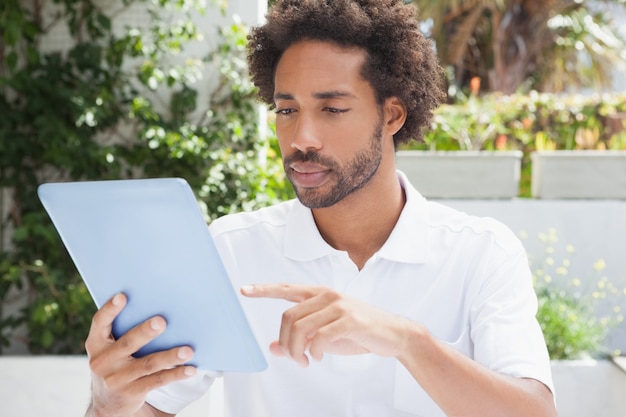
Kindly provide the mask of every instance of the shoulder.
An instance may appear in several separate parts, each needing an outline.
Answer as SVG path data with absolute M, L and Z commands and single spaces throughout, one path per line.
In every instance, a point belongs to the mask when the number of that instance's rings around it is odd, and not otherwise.
M 409 215 L 421 219 L 417 222 L 423 222 L 421 230 L 428 236 L 429 245 L 434 242 L 441 243 L 446 248 L 450 242 L 463 243 L 474 247 L 478 250 L 490 244 L 500 246 L 506 253 L 516 253 L 523 249 L 521 242 L 507 225 L 491 217 L 483 217 L 472 215 L 437 201 L 430 200 L 423 197 L 402 172 L 398 172 L 399 178 L 406 192 L 409 205 Z
M 218 237 L 225 234 L 235 233 L 238 231 L 247 231 L 261 227 L 270 229 L 283 228 L 285 225 L 289 214 L 292 210 L 296 200 L 290 200 L 272 206 L 248 212 L 240 212 L 223 216 L 215 220 L 210 224 L 209 228 L 213 237 Z
M 464 238 L 468 240 L 485 244 L 489 243 L 499 247 L 506 252 L 511 253 L 519 252 L 523 247 L 520 240 L 509 227 L 500 221 L 490 217 L 475 216 L 437 202 L 428 201 L 428 223 L 431 231 L 454 235 L 459 238 Z

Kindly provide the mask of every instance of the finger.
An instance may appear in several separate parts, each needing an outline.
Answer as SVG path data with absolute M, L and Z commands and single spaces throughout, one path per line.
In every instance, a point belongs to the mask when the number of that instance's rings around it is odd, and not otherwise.
M 103 349 L 97 354 L 92 355 L 91 360 L 91 367 L 97 374 L 100 369 L 103 372 L 115 364 L 121 364 L 113 367 L 118 367 L 128 361 L 139 349 L 147 344 L 166 330 L 166 322 L 162 317 L 156 316 L 136 326 L 123 335 L 116 341 L 112 341 L 106 345 L 107 349 Z
M 350 355 L 368 353 L 367 349 L 361 346 L 356 342 L 350 339 L 350 335 L 353 326 L 345 318 L 341 318 L 325 326 L 317 332 L 308 349 L 311 357 L 317 361 L 321 361 L 323 357 L 324 353 L 331 353 L 345 355 Z
M 188 346 L 183 346 L 147 355 L 134 361 L 131 367 L 131 371 L 135 373 L 133 380 L 134 379 L 138 379 L 145 376 L 183 365 L 191 360 L 194 353 L 192 348 Z
M 305 352 L 298 356 L 293 356 L 288 353 L 281 345 L 279 341 L 275 341 L 270 344 L 269 349 L 272 354 L 279 357 L 284 357 L 289 358 L 304 368 L 308 367 L 309 363 L 309 359 Z
M 123 335 L 116 341 L 112 341 L 106 345 L 106 349 L 102 349 L 96 354 L 90 355 L 90 366 L 93 372 L 98 375 L 105 376 L 118 369 L 128 366 L 133 355 L 142 347 L 162 333 L 166 327 L 165 320 L 161 317 L 156 316 L 138 325 Z M 125 373 L 125 380 L 138 378 L 136 373 Z
M 126 305 L 127 300 L 125 294 L 118 293 L 105 303 L 93 316 L 91 325 L 85 345 L 88 356 L 95 354 L 113 341 L 111 334 L 112 332 L 112 323 Z
M 134 384 L 132 390 L 135 390 L 138 395 L 146 396 L 149 392 L 169 384 L 173 382 L 186 379 L 196 375 L 197 369 L 192 366 L 179 366 L 174 368 L 163 370 L 143 377 Z
M 313 297 L 323 291 L 323 288 L 319 287 L 285 284 L 255 284 L 241 287 L 241 293 L 245 296 L 255 298 L 269 298 L 282 299 L 293 302 L 301 302 Z
M 284 350 L 279 341 L 275 341 L 270 344 L 269 349 L 272 354 L 279 357 L 290 357 L 288 353 Z M 309 358 L 304 354 L 296 360 L 294 358 L 294 361 L 304 368 L 308 367 L 309 363 Z
M 306 358 L 306 354 L 313 340 L 322 329 L 334 322 L 341 319 L 346 313 L 346 308 L 337 305 L 340 300 L 340 295 L 332 292 L 324 292 L 319 295 L 296 305 L 283 313 L 279 335 L 279 343 L 285 354 L 302 364 L 308 363 L 308 358 Z
M 287 355 L 286 353 L 281 346 L 279 341 L 274 341 L 270 344 L 269 349 L 270 351 L 273 355 L 281 357 L 286 357 Z
M 131 356 L 144 346 L 164 332 L 167 326 L 165 319 L 159 316 L 155 316 L 134 327 L 118 338 L 111 351 L 116 357 L 124 357 Z
M 195 374 L 197 370 L 192 366 L 182 366 L 187 362 L 191 360 L 193 356 L 193 351 L 189 346 L 184 346 L 164 351 L 158 352 L 127 362 L 124 372 L 119 372 L 111 374 L 107 379 L 108 386 L 113 389 L 117 387 L 124 387 L 128 386 L 130 382 L 135 381 L 130 385 L 134 385 L 136 392 L 140 394 L 145 393 L 162 385 L 174 379 L 186 378 Z

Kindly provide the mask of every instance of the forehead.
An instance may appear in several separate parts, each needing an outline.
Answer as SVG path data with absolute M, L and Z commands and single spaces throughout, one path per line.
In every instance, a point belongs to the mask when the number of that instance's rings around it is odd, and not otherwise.
M 360 48 L 344 48 L 329 42 L 304 40 L 293 44 L 284 52 L 277 64 L 275 75 L 275 93 L 290 93 L 307 89 L 320 90 L 370 87 L 361 75 L 361 71 L 366 58 L 366 52 Z

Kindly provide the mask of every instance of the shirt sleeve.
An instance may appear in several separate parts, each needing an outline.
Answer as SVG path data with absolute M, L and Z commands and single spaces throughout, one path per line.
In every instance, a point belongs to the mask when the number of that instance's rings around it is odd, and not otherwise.
M 476 361 L 497 372 L 517 377 L 536 379 L 544 384 L 554 393 L 549 356 L 541 328 L 536 318 L 537 308 L 537 298 L 533 286 L 531 273 L 525 250 L 517 238 L 512 234 L 501 236 L 506 242 L 495 242 L 491 249 L 480 291 L 472 303 L 471 314 L 471 336 L 474 343 L 474 353 Z
M 183 410 L 186 406 L 202 397 L 210 387 L 215 379 L 220 374 L 213 372 L 198 372 L 195 376 L 181 381 L 177 381 L 155 390 L 151 391 L 148 395 L 146 402 L 165 413 L 176 414 Z

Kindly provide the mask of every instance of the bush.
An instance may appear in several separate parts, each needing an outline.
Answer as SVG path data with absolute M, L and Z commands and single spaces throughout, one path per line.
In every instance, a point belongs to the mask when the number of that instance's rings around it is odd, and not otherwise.
M 626 113 L 626 94 L 610 94 L 589 96 L 575 95 L 560 95 L 534 92 L 528 95 L 499 95 L 471 96 L 467 99 L 455 104 L 446 104 L 437 109 L 431 131 L 427 133 L 423 144 L 412 143 L 406 148 L 429 150 L 461 150 L 476 149 L 493 150 L 516 149 L 528 152 L 535 150 L 556 149 L 626 149 L 626 126 L 616 129 L 614 119 Z
M 201 2 L 127 0 L 102 8 L 100 2 L 80 0 L 54 1 L 55 14 L 49 22 L 40 2 L 30 9 L 13 0 L 1 4 L 0 10 L 0 195 L 10 195 L 9 213 L 0 213 L 1 234 L 12 233 L 11 248 L 0 247 L 0 348 L 16 340 L 16 327 L 27 326 L 26 343 L 32 353 L 82 353 L 94 305 L 35 193 L 41 182 L 146 177 L 183 177 L 189 181 L 206 213 L 208 221 L 234 210 L 252 209 L 291 196 L 291 189 L 285 183 L 276 153 L 276 142 L 271 133 L 260 132 L 258 109 L 253 88 L 248 81 L 245 59 L 246 29 L 236 22 L 207 37 L 220 40 L 208 56 L 195 58 L 180 55 L 191 42 L 200 42 L 202 35 L 191 18 Z M 65 24 L 72 38 L 67 50 L 45 52 L 39 49 L 41 40 L 51 28 Z M 132 6 L 134 11 L 145 7 L 148 27 L 128 27 L 121 33 L 112 29 L 114 15 L 117 20 Z M 198 84 L 206 65 L 218 70 L 218 84 L 206 102 L 199 102 Z M 9 315 L 3 309 L 15 294 L 25 298 L 25 309 Z

